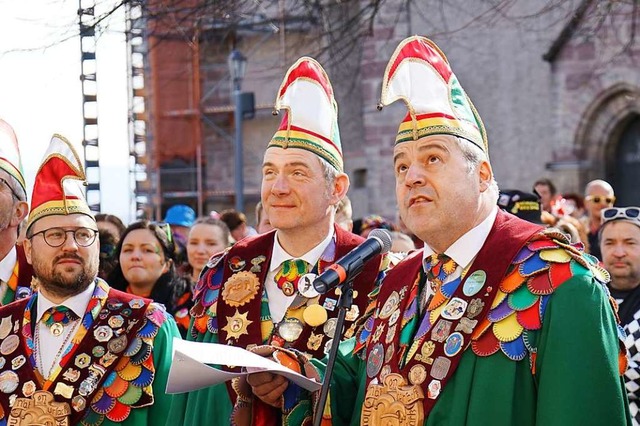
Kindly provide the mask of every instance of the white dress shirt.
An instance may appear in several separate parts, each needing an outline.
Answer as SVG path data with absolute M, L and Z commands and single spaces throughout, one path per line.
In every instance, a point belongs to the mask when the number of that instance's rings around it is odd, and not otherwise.
M 12 276 L 15 265 L 17 261 L 17 251 L 15 245 L 0 262 L 0 301 L 3 298 L 8 288 L 8 282 Z
M 308 252 L 298 258 L 292 257 L 279 243 L 277 230 L 274 239 L 274 243 L 270 265 L 265 284 L 267 294 L 270 313 L 272 319 L 274 323 L 279 323 L 283 318 L 288 308 L 297 295 L 287 296 L 279 289 L 275 280 L 275 276 L 280 266 L 284 261 L 292 259 L 300 259 L 305 261 L 312 267 L 317 263 L 323 253 L 334 237 L 335 233 L 334 227 L 331 226 L 330 231 L 323 241 Z
M 471 264 L 484 244 L 492 228 L 496 218 L 498 210 L 496 205 L 488 216 L 479 224 L 464 234 L 443 253 L 454 260 L 457 266 L 455 271 L 446 278 L 444 283 L 452 281 L 460 277 L 463 271 L 467 269 Z M 427 258 L 436 252 L 425 242 L 423 256 L 423 268 L 425 268 Z M 428 298 L 432 295 L 431 286 L 427 285 L 426 288 Z
M 91 299 L 95 288 L 95 282 L 92 282 L 84 291 L 76 295 L 70 297 L 63 302 L 59 304 L 54 303 L 48 299 L 41 293 L 38 294 L 37 305 L 37 323 L 39 338 L 39 342 L 34 342 L 39 353 L 36 353 L 36 361 L 40 357 L 42 363 L 40 367 L 45 370 L 40 372 L 46 379 L 53 370 L 60 361 L 60 357 L 56 359 L 58 352 L 61 356 L 65 349 L 60 350 L 65 340 L 68 346 L 72 339 L 66 340 L 73 329 L 75 333 L 78 329 L 78 323 L 82 318 Z M 45 312 L 50 308 L 59 305 L 64 305 L 75 313 L 80 319 L 65 326 L 61 336 L 54 336 L 49 329 L 41 320 Z

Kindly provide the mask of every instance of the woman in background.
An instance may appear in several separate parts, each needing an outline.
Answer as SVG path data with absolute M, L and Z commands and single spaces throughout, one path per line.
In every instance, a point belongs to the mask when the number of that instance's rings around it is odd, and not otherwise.
M 96 225 L 100 231 L 104 229 L 108 230 L 117 238 L 116 243 L 119 241 L 126 228 L 124 224 L 121 219 L 114 215 L 110 214 L 103 213 L 99 213 L 95 215 Z
M 115 254 L 119 261 L 118 265 L 109 276 L 108 284 L 119 290 L 142 297 L 149 298 L 164 305 L 169 313 L 174 316 L 184 338 L 189 325 L 189 310 L 192 305 L 191 289 L 188 282 L 177 273 L 174 262 L 174 246 L 170 226 L 147 221 L 137 221 L 128 226 L 124 232 L 118 245 Z
M 189 267 L 185 272 L 184 276 L 190 280 L 193 284 L 197 283 L 199 277 L 202 270 L 206 265 L 211 256 L 226 249 L 230 243 L 230 232 L 227 226 L 223 221 L 209 217 L 203 217 L 196 220 L 189 233 L 187 241 L 187 254 Z

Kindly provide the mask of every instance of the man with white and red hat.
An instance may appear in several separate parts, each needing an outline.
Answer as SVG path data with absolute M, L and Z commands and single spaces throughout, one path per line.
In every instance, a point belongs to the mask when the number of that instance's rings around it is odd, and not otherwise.
M 499 194 L 488 157 L 487 137 L 480 117 L 452 71 L 446 57 L 432 41 L 418 35 L 402 41 L 391 58 L 383 80 L 381 106 L 403 99 L 410 111 L 401 124 L 395 141 L 394 160 L 397 199 L 403 221 L 425 244 L 389 271 L 364 324 L 353 340 L 342 343 L 331 381 L 330 403 L 325 408 L 324 420 L 335 425 L 572 425 L 631 424 L 621 375 L 626 367 L 625 351 L 618 336 L 616 318 L 605 283 L 610 278 L 594 259 L 569 244 L 566 237 L 498 210 L 496 203 Z M 268 403 L 278 403 L 278 389 L 263 384 L 250 375 L 254 393 Z M 322 373 L 325 364 L 312 361 Z
M 0 373 L 0 424 L 17 425 L 49 424 L 64 425 L 156 425 L 165 420 L 171 397 L 164 393 L 171 355 L 173 336 L 180 336 L 174 321 L 160 305 L 112 289 L 97 276 L 99 257 L 96 222 L 84 198 L 83 187 L 85 175 L 77 153 L 63 137 L 54 135 L 36 176 L 24 244 L 26 257 L 33 266 L 35 275 L 33 295 L 0 308 L 0 348 L 2 369 Z
M 323 295 L 318 294 L 310 283 L 331 264 L 361 243 L 363 239 L 336 226 L 334 220 L 336 206 L 349 189 L 349 180 L 343 169 L 343 160 L 337 120 L 337 107 L 329 78 L 319 63 L 312 58 L 302 57 L 289 69 L 278 92 L 275 108 L 286 110 L 280 126 L 267 147 L 262 164 L 262 204 L 275 230 L 258 236 L 244 238 L 226 251 L 211 258 L 195 289 L 195 303 L 190 338 L 197 341 L 222 343 L 246 348 L 266 344 L 285 349 L 295 349 L 307 357 L 322 358 L 329 349 L 338 311 L 336 304 L 338 297 L 334 289 Z M 223 385 L 176 396 L 167 425 L 229 424 L 230 400 Z M 246 382 L 236 381 L 230 398 L 237 403 L 233 421 L 245 424 L 253 417 L 296 423 L 302 410 L 297 407 L 272 407 L 253 399 Z M 354 283 L 354 304 L 347 316 L 343 338 L 352 336 L 356 328 L 356 322 L 367 307 L 368 295 L 378 277 L 381 261 L 379 257 L 367 265 Z M 273 376 L 274 384 L 287 385 L 280 376 Z
M 32 275 L 32 269 L 26 260 L 22 246 L 17 243 L 20 227 L 29 210 L 27 199 L 25 181 L 22 172 L 19 148 L 14 130 L 8 123 L 0 119 L 0 305 L 4 305 L 21 298 L 28 297 L 31 293 L 30 287 Z

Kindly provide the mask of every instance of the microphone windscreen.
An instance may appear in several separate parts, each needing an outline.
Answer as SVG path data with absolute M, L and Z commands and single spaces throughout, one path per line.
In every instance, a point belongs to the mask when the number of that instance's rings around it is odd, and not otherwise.
M 374 229 L 369 233 L 368 238 L 375 238 L 380 241 L 382 245 L 382 249 L 381 254 L 385 254 L 391 249 L 392 243 L 392 239 L 390 234 L 387 230 L 381 229 Z

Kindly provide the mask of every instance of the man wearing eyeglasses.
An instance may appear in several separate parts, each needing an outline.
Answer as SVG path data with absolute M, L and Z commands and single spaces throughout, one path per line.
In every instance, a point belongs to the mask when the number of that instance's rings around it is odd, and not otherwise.
M 36 277 L 33 284 L 37 291 L 30 296 L 0 308 L 0 424 L 19 425 L 46 424 L 155 425 L 163 423 L 172 398 L 164 393 L 171 354 L 172 338 L 180 336 L 175 323 L 162 307 L 148 300 L 114 290 L 97 277 L 99 257 L 96 222 L 84 198 L 82 185 L 85 175 L 77 154 L 69 142 L 55 134 L 36 176 L 24 245 L 27 259 L 33 266 Z
M 620 322 L 626 333 L 625 345 L 630 353 L 629 367 L 624 375 L 631 414 L 634 419 L 634 424 L 640 424 L 640 207 L 612 207 L 602 210 L 602 225 L 600 231 L 600 246 L 605 267 L 611 275 L 611 280 L 608 285 L 612 296 L 619 305 L 619 313 Z
M 20 155 L 16 136 L 14 131 L 8 123 L 0 119 L 0 305 L 4 305 L 21 298 L 28 297 L 31 293 L 30 284 L 32 276 L 32 269 L 26 260 L 22 246 L 17 244 L 21 224 L 28 213 L 28 208 L 25 181 L 21 171 Z
M 602 255 L 600 251 L 600 246 L 598 238 L 598 232 L 602 223 L 601 214 L 604 208 L 612 207 L 615 201 L 614 191 L 611 185 L 607 182 L 603 180 L 597 179 L 588 183 L 585 188 L 585 198 L 584 202 L 587 215 L 585 222 L 585 226 L 588 231 L 589 253 L 601 260 L 602 260 Z

